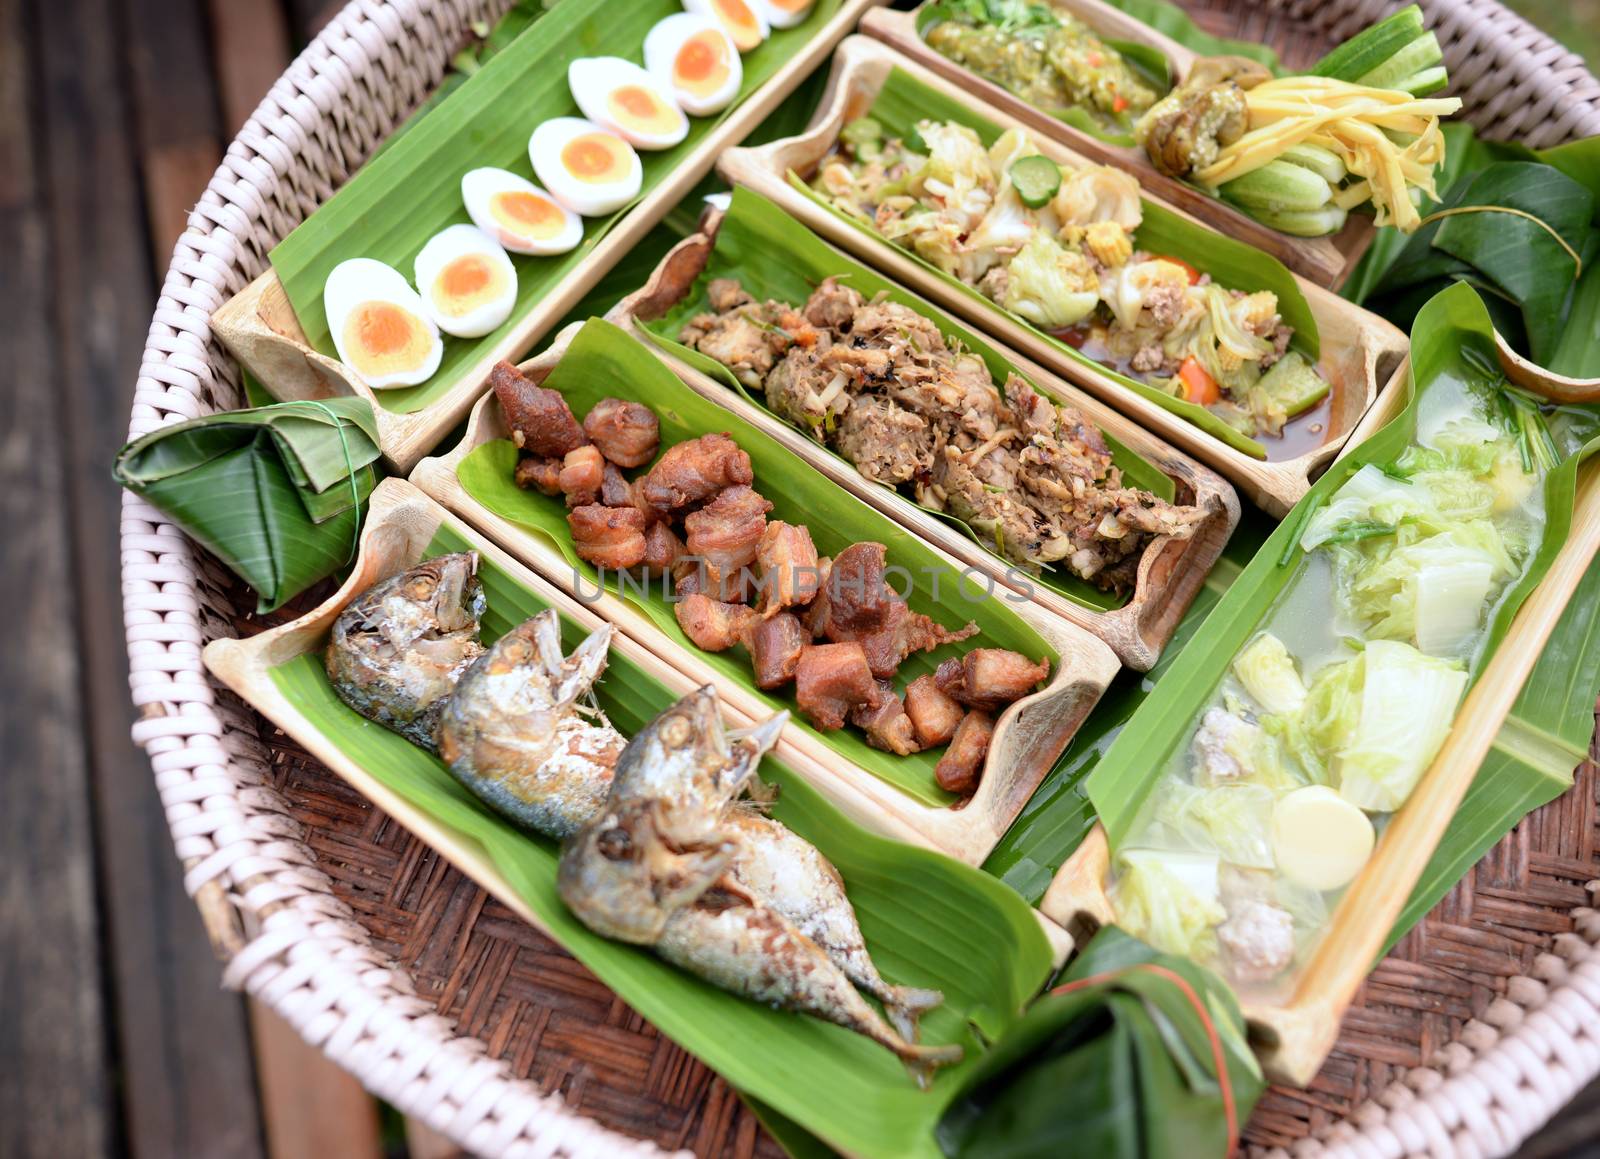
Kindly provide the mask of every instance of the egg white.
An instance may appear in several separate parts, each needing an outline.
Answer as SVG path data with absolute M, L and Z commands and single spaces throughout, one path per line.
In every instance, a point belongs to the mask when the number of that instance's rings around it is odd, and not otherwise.
M 640 149 L 658 150 L 668 148 L 684 140 L 688 131 L 688 121 L 679 105 L 672 88 L 638 65 L 618 57 L 578 58 L 569 64 L 568 77 L 570 91 L 585 117 Z M 625 85 L 634 85 L 646 89 L 677 115 L 671 130 L 657 133 L 645 132 L 613 118 L 608 100 L 611 92 Z
M 382 262 L 367 257 L 343 261 L 331 271 L 325 284 L 323 300 L 328 326 L 340 359 L 354 370 L 355 362 L 344 343 L 345 325 L 353 309 L 365 302 L 378 301 L 389 303 L 416 317 L 431 338 L 429 349 L 416 367 L 362 380 L 374 390 L 418 385 L 432 377 L 439 367 L 443 348 L 438 329 L 422 299 L 399 272 Z
M 489 333 L 506 321 L 515 305 L 517 294 L 517 273 L 505 252 L 495 240 L 476 226 L 457 224 L 448 227 L 430 239 L 416 257 L 414 264 L 416 286 L 430 317 L 443 332 L 459 337 L 476 338 Z M 432 290 L 437 279 L 452 260 L 469 255 L 480 255 L 500 270 L 505 288 L 491 299 L 462 315 L 452 315 L 438 308 Z
M 766 20 L 771 29 L 776 30 L 786 29 L 797 25 L 809 15 L 813 4 L 809 3 L 794 11 L 788 11 L 769 0 L 744 0 L 750 7 Z
M 570 251 L 582 241 L 583 227 L 581 218 L 561 203 L 550 193 L 518 175 L 500 168 L 484 167 L 468 171 L 461 179 L 462 201 L 476 227 L 513 254 L 552 255 Z M 563 216 L 564 224 L 558 233 L 548 238 L 514 233 L 495 219 L 490 207 L 492 197 L 503 192 L 529 193 L 548 200 Z
M 621 208 L 637 196 L 642 186 L 642 166 L 637 154 L 625 140 L 584 118 L 564 117 L 550 119 L 538 126 L 530 137 L 529 154 L 535 173 L 554 198 L 567 208 L 586 217 L 604 216 Z M 626 151 L 630 163 L 627 174 L 614 181 L 599 183 L 586 182 L 574 176 L 561 160 L 561 152 L 574 138 L 591 133 L 600 133 L 616 138 Z
M 746 44 L 742 39 L 747 30 L 730 24 L 722 19 L 715 0 L 683 0 L 683 6 L 686 12 L 712 20 L 725 30 L 741 52 L 751 51 L 770 36 L 771 28 L 761 8 L 749 0 L 743 0 L 752 17 L 755 26 L 752 30 L 758 38 Z
M 688 113 L 695 116 L 706 116 L 722 111 L 736 98 L 742 84 L 742 61 L 736 46 L 718 20 L 685 12 L 667 16 L 651 28 L 644 41 L 644 57 L 647 70 L 671 91 L 678 104 Z M 693 34 L 707 30 L 720 37 L 725 47 L 729 74 L 721 86 L 707 94 L 698 94 L 675 85 L 673 79 L 674 65 L 681 47 Z

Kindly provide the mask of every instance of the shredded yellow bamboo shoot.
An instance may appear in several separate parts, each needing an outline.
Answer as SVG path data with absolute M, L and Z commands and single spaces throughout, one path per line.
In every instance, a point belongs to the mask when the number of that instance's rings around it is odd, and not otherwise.
M 1371 199 L 1379 225 L 1392 223 L 1407 233 L 1417 228 L 1421 220 L 1412 199 L 1413 188 L 1434 197 L 1433 174 L 1444 159 L 1445 145 L 1438 118 L 1456 112 L 1462 104 L 1457 98 L 1416 98 L 1403 91 L 1371 88 L 1329 78 L 1302 76 L 1268 80 L 1244 92 L 1249 117 L 1247 131 L 1219 152 L 1215 161 L 1192 175 L 1199 183 L 1213 188 L 1268 164 L 1296 145 L 1308 142 L 1336 153 L 1356 180 L 1352 185 L 1335 193 L 1335 202 L 1345 209 Z

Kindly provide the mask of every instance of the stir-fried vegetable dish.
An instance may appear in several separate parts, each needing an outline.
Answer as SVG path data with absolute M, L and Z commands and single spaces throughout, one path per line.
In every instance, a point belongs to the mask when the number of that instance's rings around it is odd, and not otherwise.
M 1102 166 L 1065 167 L 1040 154 L 1024 133 L 1010 129 L 987 150 L 974 130 L 956 123 L 921 122 L 912 141 L 887 136 L 877 122 L 865 117 L 844 126 L 836 152 L 824 159 L 815 181 L 816 191 L 840 209 L 1040 330 L 1061 338 L 1095 361 L 1209 410 L 1249 436 L 1280 434 L 1286 422 L 1324 399 L 1330 387 L 1304 355 L 1291 348 L 1293 332 L 1280 315 L 1274 292 L 1221 286 L 1175 255 L 1151 253 L 1138 248 L 1137 234 L 1144 212 L 1137 181 L 1125 172 Z

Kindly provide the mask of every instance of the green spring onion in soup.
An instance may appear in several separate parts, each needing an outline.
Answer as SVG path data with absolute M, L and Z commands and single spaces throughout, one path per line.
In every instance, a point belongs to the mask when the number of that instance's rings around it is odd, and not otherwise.
M 1542 475 L 1554 459 L 1541 450 L 1542 417 L 1496 390 L 1440 381 L 1420 401 L 1417 439 L 1391 467 L 1363 466 L 1307 519 L 1300 538 L 1301 566 L 1195 721 L 1188 743 L 1176 751 L 1113 862 L 1110 895 L 1119 925 L 1165 951 L 1186 954 L 1219 971 L 1253 1001 L 1283 998 L 1319 940 L 1343 891 L 1366 863 L 1389 817 L 1404 804 L 1448 734 L 1497 608 L 1536 552 L 1544 526 Z

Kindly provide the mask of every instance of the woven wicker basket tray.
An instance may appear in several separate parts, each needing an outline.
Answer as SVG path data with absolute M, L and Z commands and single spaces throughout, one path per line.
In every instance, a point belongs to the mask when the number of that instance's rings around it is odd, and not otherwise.
M 205 677 L 198 653 L 209 639 L 261 630 L 241 586 L 138 498 L 126 495 L 122 528 L 123 581 L 137 740 L 148 750 L 190 891 L 225 962 L 224 983 L 254 993 L 379 1095 L 478 1153 L 607 1156 L 685 1148 L 704 1155 L 779 1154 L 727 1086 L 645 1024 L 564 954 Z M 1339 1047 L 1309 1091 L 1273 1090 L 1258 1107 L 1246 1139 L 1257 1148 L 1370 1155 L 1506 1153 L 1600 1072 L 1600 920 L 1587 889 L 1600 874 L 1600 770 L 1587 763 L 1571 792 L 1527 819 L 1376 969 L 1345 1021 Z M 238 136 L 180 238 L 157 306 L 134 398 L 131 433 L 240 404 L 239 373 L 209 332 L 209 314 L 265 268 L 265 252 L 340 184 L 434 85 L 473 21 L 496 17 L 507 0 L 357 0 L 298 58 Z M 1577 58 L 1491 0 L 1424 0 L 1470 119 L 1490 136 L 1540 145 L 1600 133 L 1600 87 Z M 1271 42 L 1294 64 L 1399 5 L 1385 0 L 1289 0 L 1248 5 L 1189 0 L 1208 29 Z

